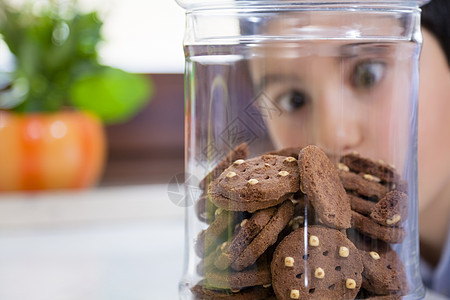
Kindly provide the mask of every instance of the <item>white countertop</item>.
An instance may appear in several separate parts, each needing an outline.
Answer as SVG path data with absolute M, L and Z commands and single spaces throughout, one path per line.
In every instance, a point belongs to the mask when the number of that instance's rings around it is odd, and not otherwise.
M 141 186 L 101 189 L 74 193 L 60 192 L 35 195 L 0 195 L 0 300 L 119 300 L 178 299 L 178 282 L 181 276 L 183 261 L 184 233 L 184 209 L 176 206 L 168 200 L 167 186 Z
M 32 193 L 24 194 L 20 193 L 0 194 L 0 230 L 4 228 L 55 226 L 100 223 L 124 220 L 178 218 L 184 218 L 184 208 L 175 205 L 169 200 L 168 191 L 168 185 L 136 185 L 138 186 L 106 187 L 96 189 L 77 191 L 59 191 L 40 193 Z

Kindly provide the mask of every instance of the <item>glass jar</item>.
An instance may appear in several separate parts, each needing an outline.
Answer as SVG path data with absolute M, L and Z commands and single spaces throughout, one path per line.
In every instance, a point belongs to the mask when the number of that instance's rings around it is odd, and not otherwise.
M 420 299 L 425 295 L 419 272 L 417 205 L 417 109 L 418 59 L 421 45 L 420 6 L 426 2 L 417 0 L 339 1 L 222 1 L 178 0 L 187 11 L 186 31 L 184 43 L 186 58 L 185 85 L 186 143 L 186 214 L 185 269 L 180 284 L 180 299 L 369 299 L 380 295 L 390 299 Z

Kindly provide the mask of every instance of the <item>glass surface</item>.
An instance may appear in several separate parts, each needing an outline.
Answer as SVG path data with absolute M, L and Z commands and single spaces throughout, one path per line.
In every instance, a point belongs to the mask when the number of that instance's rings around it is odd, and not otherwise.
M 259 6 L 283 6 L 287 7 L 300 5 L 304 6 L 311 5 L 321 5 L 325 6 L 336 5 L 344 5 L 346 4 L 362 6 L 370 6 L 374 7 L 378 5 L 387 5 L 391 7 L 396 6 L 409 6 L 411 7 L 424 5 L 432 0 L 371 0 L 367 1 L 355 0 L 307 0 L 309 1 L 301 0 L 292 0 L 288 1 L 284 0 L 175 0 L 179 5 L 188 10 L 202 10 L 206 8 L 241 7 L 245 8 Z
M 272 6 L 215 9 L 188 13 L 185 41 L 186 65 L 186 173 L 190 175 L 186 180 L 186 247 L 185 271 L 180 284 L 180 299 L 212 299 L 218 296 L 228 298 L 248 293 L 254 299 L 267 299 L 275 291 L 277 299 L 365 299 L 377 295 L 390 295 L 405 299 L 420 299 L 424 293 L 418 269 L 417 196 L 417 94 L 418 58 L 421 40 L 418 8 L 390 5 L 370 7 L 367 3 L 363 6 L 349 4 L 328 8 L 322 4 L 298 5 L 276 9 Z M 272 210 L 271 221 L 284 202 L 291 201 L 296 207 L 282 228 L 263 230 L 270 220 L 248 234 L 249 227 L 263 211 Z M 295 238 L 295 231 L 310 238 L 316 227 L 328 232 L 322 236 L 330 246 L 318 258 L 311 240 Z M 351 223 L 341 226 L 328 220 L 321 201 L 324 192 L 335 205 L 336 219 L 351 215 Z M 350 250 L 359 267 L 351 267 L 352 276 L 340 265 L 342 237 Z M 288 264 L 302 251 L 311 254 L 311 260 L 303 258 L 301 270 L 291 278 L 281 268 L 295 268 Z M 279 262 L 283 246 L 294 239 L 301 248 L 280 267 Z M 326 154 L 325 163 L 317 157 L 311 160 L 313 165 L 321 163 L 321 168 L 306 167 L 306 149 Z M 278 169 L 275 175 L 266 170 L 278 161 L 293 162 L 297 171 Z M 254 255 L 254 261 L 244 268 L 238 266 L 237 259 Z M 311 188 L 308 179 L 315 171 L 318 175 L 318 188 Z M 281 178 L 286 176 L 299 184 L 287 188 Z M 337 178 L 339 183 L 330 189 L 320 185 Z M 336 204 L 333 199 L 345 189 L 344 200 Z M 217 230 L 222 218 L 227 223 Z M 236 148 L 240 149 L 234 156 L 229 154 Z

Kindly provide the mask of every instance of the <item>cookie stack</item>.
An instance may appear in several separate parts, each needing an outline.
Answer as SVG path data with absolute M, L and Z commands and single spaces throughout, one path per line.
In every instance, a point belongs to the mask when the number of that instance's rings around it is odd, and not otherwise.
M 407 197 L 402 183 L 392 167 L 363 158 L 356 154 L 343 156 L 338 169 L 320 148 L 312 145 L 299 150 L 291 148 L 247 159 L 248 149 L 247 145 L 240 145 L 223 160 L 201 183 L 205 193 L 196 203 L 197 218 L 210 225 L 198 234 L 195 244 L 196 253 L 202 259 L 196 270 L 204 278 L 190 290 L 197 299 L 341 299 L 370 298 L 381 295 L 393 299 L 405 292 L 406 282 L 402 263 L 389 244 L 401 242 L 406 234 L 400 224 L 407 218 Z
M 408 198 L 407 194 L 408 186 L 401 178 L 393 166 L 389 165 L 382 161 L 375 161 L 362 157 L 357 153 L 352 153 L 342 157 L 338 166 L 339 177 L 350 198 L 352 210 L 352 224 L 353 230 L 348 230 L 347 235 L 359 249 L 364 266 L 363 279 L 363 287 L 367 294 L 373 294 L 390 295 L 392 300 L 407 292 L 406 276 L 403 265 L 397 254 L 389 245 L 400 243 L 405 239 L 406 232 L 402 225 L 408 216 Z

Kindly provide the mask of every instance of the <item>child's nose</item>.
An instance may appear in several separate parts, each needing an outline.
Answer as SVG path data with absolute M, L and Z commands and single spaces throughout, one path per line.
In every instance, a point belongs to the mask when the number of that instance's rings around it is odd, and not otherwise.
M 324 149 L 328 154 L 341 155 L 349 152 L 358 150 L 362 144 L 364 136 L 363 131 L 363 117 L 361 112 L 358 113 L 358 105 L 357 101 L 351 101 L 352 95 L 343 91 L 342 86 L 335 89 L 326 88 L 323 92 L 318 94 L 318 98 L 313 109 L 313 128 L 315 143 Z

